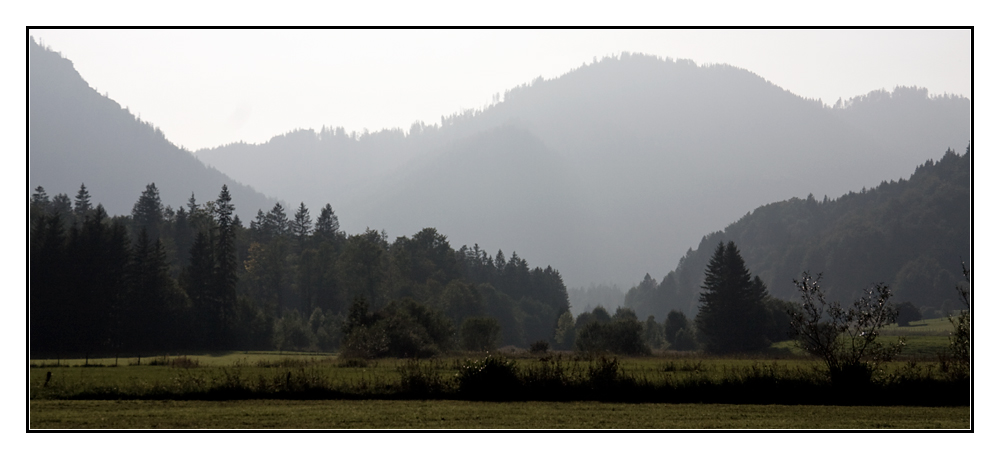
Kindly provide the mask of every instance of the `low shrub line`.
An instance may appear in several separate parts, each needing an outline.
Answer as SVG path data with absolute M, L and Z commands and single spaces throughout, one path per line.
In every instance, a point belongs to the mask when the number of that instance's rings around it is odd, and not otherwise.
M 702 375 L 702 362 L 677 364 L 672 362 L 656 373 L 626 374 L 617 358 L 600 357 L 588 362 L 546 357 L 526 365 L 502 356 L 491 355 L 449 364 L 436 360 L 410 360 L 397 365 L 395 373 L 357 377 L 349 380 L 333 380 L 314 365 L 267 365 L 253 371 L 243 365 L 200 372 L 181 369 L 176 377 L 163 381 L 145 381 L 134 379 L 117 384 L 74 382 L 55 382 L 32 388 L 32 398 L 88 400 L 230 400 L 263 399 L 316 400 L 325 399 L 435 399 L 501 401 L 595 401 L 641 403 L 730 403 L 734 404 L 968 406 L 970 398 L 968 379 L 943 378 L 914 366 L 861 383 L 835 384 L 822 372 L 763 363 L 741 368 L 726 369 L 722 377 Z M 342 368 L 364 368 L 364 360 L 352 360 L 333 364 Z M 676 371 L 686 372 L 683 377 L 674 376 Z

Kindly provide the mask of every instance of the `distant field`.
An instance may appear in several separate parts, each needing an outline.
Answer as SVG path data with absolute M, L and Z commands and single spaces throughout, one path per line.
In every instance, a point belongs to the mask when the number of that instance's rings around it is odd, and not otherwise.
M 861 407 L 693 404 L 625 404 L 590 402 L 516 402 L 499 403 L 458 401 L 306 401 L 260 400 L 221 402 L 187 401 L 66 401 L 45 400 L 30 402 L 29 426 L 33 429 L 970 429 L 970 411 L 969 407 Z
M 948 336 L 954 329 L 954 327 L 947 318 L 935 318 L 911 322 L 909 326 L 901 327 L 894 324 L 885 328 L 880 332 L 885 336 Z
M 335 357 L 336 353 L 284 352 L 253 351 L 251 352 L 228 352 L 216 354 L 172 354 L 137 357 L 131 356 L 117 358 L 91 358 L 86 360 L 81 358 L 67 359 L 34 359 L 29 362 L 34 366 L 51 366 L 57 364 L 67 366 L 81 366 L 86 363 L 97 366 L 112 366 L 116 364 L 120 366 L 137 365 L 148 365 L 165 359 L 170 360 L 183 356 L 197 361 L 200 366 L 230 366 L 242 364 L 250 366 L 263 362 L 279 362 L 290 359 L 313 361 L 331 360 Z

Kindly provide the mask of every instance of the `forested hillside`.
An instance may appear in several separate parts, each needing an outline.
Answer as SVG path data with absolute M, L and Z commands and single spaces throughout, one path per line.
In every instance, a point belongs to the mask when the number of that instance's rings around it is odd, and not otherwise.
M 566 290 L 558 270 L 530 266 L 517 253 L 488 255 L 477 246 L 453 249 L 445 236 L 430 228 L 391 241 L 385 232 L 369 230 L 350 236 L 340 229 L 339 218 L 327 204 L 315 219 L 304 203 L 292 212 L 277 204 L 246 225 L 235 215 L 234 198 L 224 185 L 216 200 L 200 203 L 193 198 L 175 211 L 163 205 L 157 186 L 150 184 L 137 200 L 130 215 L 110 217 L 83 185 L 72 200 L 65 193 L 51 197 L 41 186 L 31 195 L 29 223 L 30 350 L 33 356 L 139 354 L 163 351 L 257 349 L 336 350 L 368 358 L 387 356 L 411 357 L 432 355 L 459 346 L 458 336 L 467 322 L 484 323 L 500 332 L 487 348 L 505 345 L 525 346 L 539 340 L 552 341 L 559 316 L 569 310 Z
M 792 281 L 804 271 L 823 275 L 823 284 L 830 299 L 849 303 L 865 287 L 876 282 L 885 282 L 892 290 L 894 303 L 911 302 L 926 317 L 940 316 L 960 307 L 955 289 L 962 281 L 962 262 L 971 266 L 971 153 L 968 149 L 961 156 L 949 150 L 938 162 L 929 161 L 918 167 L 908 180 L 882 182 L 879 186 L 850 193 L 835 199 L 795 198 L 762 206 L 720 231 L 705 236 L 696 250 L 690 250 L 660 282 L 648 275 L 626 294 L 625 306 L 634 309 L 641 318 L 652 314 L 661 320 L 673 309 L 693 317 L 698 309 L 698 298 L 709 258 L 720 242 L 734 241 L 739 248 L 751 273 L 761 277 L 773 297 L 795 301 L 797 293 Z
M 164 133 L 89 86 L 74 68 L 72 62 L 53 51 L 43 48 L 29 37 L 28 50 L 28 149 L 28 190 L 42 185 L 52 194 L 64 193 L 71 195 L 85 182 L 113 215 L 130 212 L 134 198 L 151 182 L 163 188 L 167 202 L 182 203 L 193 193 L 200 199 L 213 198 L 224 183 L 235 193 L 238 206 L 249 216 L 257 208 L 270 208 L 276 202 L 214 169 L 206 166 L 189 152 L 178 147 L 165 138 Z
M 368 225 L 396 234 L 411 234 L 430 224 L 459 240 L 475 240 L 492 247 L 511 247 L 544 263 L 561 267 L 570 287 L 607 283 L 627 284 L 677 258 L 703 235 L 733 221 L 750 208 L 794 196 L 836 196 L 887 179 L 906 177 L 913 165 L 937 157 L 944 148 L 966 146 L 970 135 L 970 104 L 967 98 L 928 95 L 926 90 L 911 88 L 883 90 L 828 105 L 793 94 L 748 71 L 726 65 L 697 65 L 689 61 L 626 53 L 589 63 L 551 80 L 539 79 L 508 91 L 491 106 L 444 117 L 435 125 L 415 124 L 409 128 L 352 134 L 337 128 L 289 132 L 261 145 L 234 144 L 195 152 L 202 160 L 271 195 L 317 207 L 329 199 L 356 233 Z

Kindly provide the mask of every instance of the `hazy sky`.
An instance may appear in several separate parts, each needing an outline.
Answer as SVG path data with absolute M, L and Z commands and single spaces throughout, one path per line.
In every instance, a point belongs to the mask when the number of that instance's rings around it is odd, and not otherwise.
M 726 63 L 747 69 L 796 94 L 830 103 L 879 89 L 901 85 L 926 87 L 933 93 L 971 94 L 971 36 L 968 30 L 380 30 L 46 30 L 30 31 L 37 40 L 73 61 L 77 70 L 90 85 L 162 129 L 172 142 L 192 150 L 239 141 L 258 143 L 293 129 L 338 126 L 358 131 L 398 127 L 406 130 L 413 122 L 438 123 L 441 116 L 490 104 L 495 95 L 540 76 L 549 80 L 595 59 L 625 51 L 692 60 L 698 63 Z

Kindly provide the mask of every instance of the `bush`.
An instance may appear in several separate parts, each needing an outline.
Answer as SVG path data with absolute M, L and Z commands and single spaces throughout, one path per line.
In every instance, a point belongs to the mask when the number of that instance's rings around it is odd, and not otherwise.
M 483 359 L 475 360 L 467 360 L 460 368 L 456 376 L 459 386 L 459 393 L 474 399 L 484 399 L 489 400 L 508 399 L 514 397 L 519 391 L 521 384 L 515 362 L 502 356 L 490 355 Z
M 409 360 L 396 368 L 401 378 L 400 386 L 403 392 L 408 395 L 426 396 L 436 396 L 444 393 L 447 387 L 442 377 L 433 363 L 424 364 L 417 360 Z
M 941 356 L 941 369 L 953 379 L 960 380 L 966 380 L 970 378 L 971 372 L 971 342 L 972 322 L 971 311 L 971 293 L 969 289 L 963 286 L 956 287 L 961 295 L 965 310 L 961 311 L 957 318 L 949 315 L 948 319 L 954 328 L 949 338 L 949 344 L 948 351 Z M 971 287 L 971 271 L 963 264 L 963 275 Z
M 793 335 L 801 349 L 822 359 L 828 368 L 831 381 L 836 385 L 863 385 L 870 382 L 872 374 L 879 364 L 889 361 L 900 352 L 904 343 L 902 338 L 896 343 L 886 346 L 877 341 L 880 330 L 895 321 L 897 311 L 890 304 L 891 291 L 883 284 L 877 284 L 866 290 L 863 296 L 846 308 L 836 302 L 828 303 L 819 285 L 820 275 L 814 280 L 807 271 L 800 280 L 794 281 L 802 297 L 802 306 L 789 311 Z
M 535 354 L 543 354 L 549 351 L 549 343 L 544 340 L 538 340 L 530 345 L 530 353 Z

